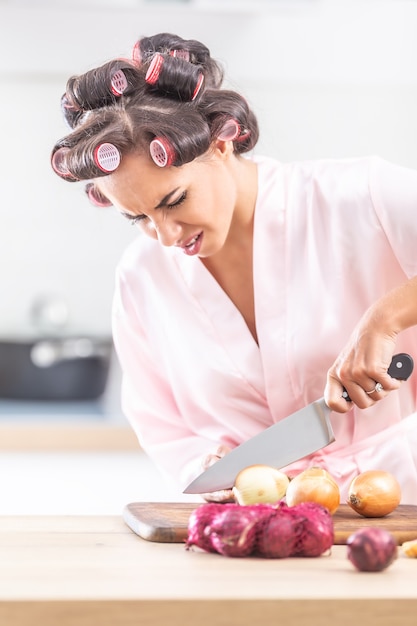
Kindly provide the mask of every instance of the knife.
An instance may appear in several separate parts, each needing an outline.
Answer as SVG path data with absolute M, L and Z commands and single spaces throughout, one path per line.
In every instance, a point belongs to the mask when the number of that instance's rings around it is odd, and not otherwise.
M 219 490 L 232 488 L 238 473 L 246 467 L 256 464 L 264 464 L 279 468 L 284 467 L 332 443 L 335 439 L 330 420 L 331 411 L 325 402 L 323 397 L 266 429 L 235 448 L 193 480 L 183 492 L 189 494 L 211 493 Z M 412 373 L 414 364 L 412 357 L 404 353 L 394 355 L 388 370 L 389 375 L 399 380 L 407 380 Z M 350 401 L 349 397 L 345 395 L 345 400 Z

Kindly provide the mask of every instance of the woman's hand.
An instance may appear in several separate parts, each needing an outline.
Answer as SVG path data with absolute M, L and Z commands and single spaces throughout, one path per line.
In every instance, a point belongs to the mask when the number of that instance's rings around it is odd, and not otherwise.
M 220 502 L 218 503 L 236 502 L 233 494 L 232 489 L 226 489 L 210 493 L 202 494 L 202 497 L 208 502 Z M 202 464 L 203 471 L 207 469 L 216 462 L 225 456 L 232 449 L 229 447 L 224 445 L 220 445 L 215 454 L 209 454 L 204 460 Z
M 328 372 L 327 377 L 327 382 L 324 395 L 326 403 L 332 410 L 343 413 L 349 411 L 354 404 L 363 409 L 373 405 L 385 397 L 391 391 L 399 388 L 401 382 L 388 375 L 387 370 L 391 362 L 394 348 L 393 342 L 385 342 L 378 351 L 364 353 L 360 350 L 348 347 L 338 357 Z M 345 399 L 344 394 L 345 390 L 350 398 L 350 401 Z
M 391 377 L 387 372 L 395 350 L 396 339 L 399 333 L 417 324 L 417 277 L 413 277 L 386 294 L 377 301 L 366 311 L 354 330 L 346 346 L 335 361 L 328 373 L 325 391 L 325 401 L 331 409 L 343 413 L 351 409 L 353 403 L 362 409 L 371 406 L 383 398 L 391 391 L 400 388 L 401 382 Z M 342 394 L 346 390 L 352 402 L 346 401 Z
M 346 345 L 329 370 L 327 376 L 327 382 L 324 395 L 326 403 L 332 410 L 343 413 L 352 409 L 353 403 L 362 409 L 369 407 L 385 397 L 390 391 L 400 388 L 401 382 L 391 377 L 387 371 L 390 365 L 395 349 L 396 339 L 399 329 L 395 321 L 395 315 L 390 315 L 391 298 L 385 297 L 368 310 L 359 322 Z M 345 399 L 343 395 L 345 390 L 348 394 L 351 401 Z

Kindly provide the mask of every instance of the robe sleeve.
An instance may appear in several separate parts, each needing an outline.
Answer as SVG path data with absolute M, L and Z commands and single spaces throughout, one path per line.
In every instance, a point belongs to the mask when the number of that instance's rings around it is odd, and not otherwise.
M 370 191 L 377 216 L 388 239 L 391 247 L 400 265 L 409 279 L 417 274 L 417 256 L 416 252 L 417 236 L 417 170 L 400 166 L 390 163 L 376 156 L 371 162 L 370 177 Z
M 113 302 L 112 319 L 114 344 L 119 359 L 123 374 L 121 395 L 122 399 L 122 410 L 135 432 L 142 448 L 167 478 L 185 488 L 203 470 L 202 462 L 207 454 L 214 453 L 220 444 L 195 434 L 187 426 L 179 411 L 172 391 L 164 375 L 163 367 L 153 349 L 142 326 L 135 304 L 139 296 L 133 296 L 127 283 L 119 273 L 116 278 L 116 288 Z

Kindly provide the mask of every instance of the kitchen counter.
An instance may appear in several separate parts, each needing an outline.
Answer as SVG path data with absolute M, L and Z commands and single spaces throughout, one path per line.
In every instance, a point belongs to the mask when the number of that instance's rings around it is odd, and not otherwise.
M 25 402 L 0 400 L 0 450 L 36 451 L 37 450 L 135 450 L 139 448 L 137 437 L 119 408 L 111 403 L 99 402 Z
M 69 419 L 61 418 L 54 421 L 50 419 L 41 418 L 20 420 L 0 417 L 0 451 L 106 451 L 115 451 L 120 450 L 133 451 L 141 449 L 137 437 L 130 426 L 103 420 L 83 419 Z
M 147 542 L 134 534 L 118 516 L 4 516 L 0 518 L 0 625 L 11 626 L 57 626 L 152 626 L 196 626 L 252 626 L 257 623 L 267 626 L 280 623 L 289 626 L 345 626 L 358 622 L 373 626 L 414 626 L 417 612 L 417 560 L 402 555 L 383 573 L 363 573 L 356 571 L 347 559 L 345 546 L 334 546 L 330 557 L 271 560 L 254 558 L 234 559 L 196 550 L 188 552 L 182 544 L 167 544 Z

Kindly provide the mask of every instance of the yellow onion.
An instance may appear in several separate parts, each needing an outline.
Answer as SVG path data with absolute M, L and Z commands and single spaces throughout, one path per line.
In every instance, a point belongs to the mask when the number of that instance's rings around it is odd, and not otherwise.
M 289 480 L 288 476 L 272 466 L 258 464 L 249 466 L 240 471 L 235 480 L 233 490 L 233 494 L 238 504 L 247 505 L 261 503 L 275 503 L 282 499 L 285 495 Z
M 402 550 L 407 557 L 416 558 L 417 558 L 417 539 L 414 540 L 406 541 L 402 543 Z
M 294 506 L 303 502 L 314 502 L 326 507 L 332 515 L 338 509 L 340 502 L 340 490 L 338 485 L 334 478 L 325 469 L 318 467 L 311 467 L 301 472 L 292 479 L 289 484 L 286 493 L 286 501 L 289 506 Z
M 354 478 L 349 486 L 347 504 L 358 513 L 365 517 L 382 517 L 389 514 L 396 509 L 401 500 L 401 488 L 396 478 L 391 473 L 380 470 L 368 470 L 358 475 Z

